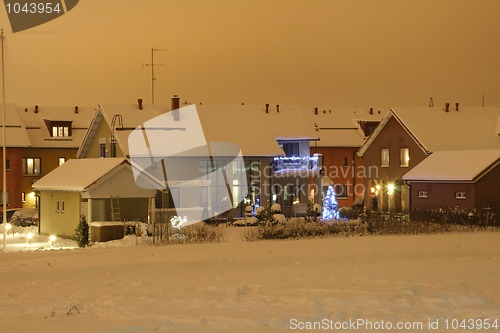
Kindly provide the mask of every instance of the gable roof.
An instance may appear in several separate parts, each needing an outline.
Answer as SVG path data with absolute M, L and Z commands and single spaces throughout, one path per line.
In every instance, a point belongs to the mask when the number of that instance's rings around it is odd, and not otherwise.
M 18 111 L 15 104 L 5 104 L 6 130 L 6 147 L 28 147 L 31 145 L 31 141 L 29 137 L 25 126 L 22 120 L 19 115 Z M 3 145 L 2 125 L 0 123 L 0 145 Z
M 87 159 L 71 159 L 55 169 L 37 181 L 32 185 L 33 189 L 38 190 L 71 191 L 81 192 L 84 191 L 114 169 L 123 164 L 131 164 L 124 158 L 91 158 Z
M 75 113 L 75 107 L 68 107 L 40 106 L 36 114 L 33 107 L 17 107 L 20 118 L 24 124 L 31 143 L 31 147 L 36 148 L 79 148 L 82 142 L 95 110 L 93 107 L 78 107 L 78 113 Z M 48 121 L 64 121 L 71 122 L 72 129 L 72 133 L 71 137 L 52 137 L 46 122 Z
M 423 149 L 428 154 L 440 150 L 500 149 L 500 138 L 495 128 L 498 117 L 500 117 L 500 107 L 460 107 L 458 112 L 453 108 L 448 112 L 444 112 L 444 108 L 438 107 L 415 107 L 413 108 L 391 108 L 389 113 L 383 118 L 380 124 L 373 134 L 366 142 L 360 150 L 359 155 L 362 156 L 367 150 L 390 119 L 395 118 Z
M 312 124 L 308 121 L 297 107 L 291 106 L 280 106 L 278 113 L 276 109 L 270 108 L 267 114 L 265 106 L 249 106 L 245 105 L 229 106 L 219 106 L 195 105 L 207 142 L 231 142 L 239 145 L 244 156 L 274 156 L 283 155 L 283 151 L 276 140 L 318 140 L 318 136 Z M 78 152 L 77 157 L 85 157 L 99 126 L 103 121 L 111 127 L 114 115 L 121 115 L 124 125 L 114 132 L 118 147 L 129 156 L 128 135 L 139 126 L 154 118 L 171 111 L 167 105 L 153 105 L 143 104 L 143 109 L 139 110 L 137 104 L 107 104 L 98 106 L 96 113 L 84 140 Z
M 493 150 L 465 150 L 443 151 L 437 151 L 425 159 L 403 176 L 403 180 L 414 181 L 476 181 L 490 170 L 491 168 L 500 163 L 500 148 Z
M 301 110 L 309 121 L 314 124 L 320 138 L 314 145 L 318 147 L 361 147 L 367 139 L 360 125 L 360 122 L 379 122 L 388 111 L 373 111 L 371 115 L 369 109 L 355 108 L 344 108 L 324 109 L 318 108 L 317 112 L 311 108 L 305 108 Z

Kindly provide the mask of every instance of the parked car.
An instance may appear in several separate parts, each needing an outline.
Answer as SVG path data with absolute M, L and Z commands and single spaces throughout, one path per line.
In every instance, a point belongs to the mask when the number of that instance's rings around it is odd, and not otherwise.
M 18 210 L 20 209 L 18 208 L 16 209 L 8 209 L 6 210 L 7 218 L 7 222 L 10 222 L 14 213 Z M 0 212 L 0 224 L 3 223 L 3 212 Z
M 14 225 L 23 227 L 37 225 L 38 223 L 38 212 L 36 209 L 30 208 L 24 208 L 20 209 L 17 209 L 13 214 L 11 219 L 11 223 Z

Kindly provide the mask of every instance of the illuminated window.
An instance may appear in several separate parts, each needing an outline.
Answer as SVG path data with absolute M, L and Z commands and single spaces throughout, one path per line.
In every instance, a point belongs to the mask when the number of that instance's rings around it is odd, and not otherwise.
M 382 149 L 381 152 L 381 167 L 388 167 L 389 165 L 389 149 Z
M 455 198 L 458 199 L 466 199 L 466 192 L 455 192 Z
M 410 156 L 409 155 L 409 148 L 401 148 L 400 151 L 400 166 L 403 167 L 409 167 Z
M 24 192 L 21 193 L 22 201 L 23 203 L 26 202 L 26 193 Z
M 55 126 L 53 127 L 52 128 L 52 136 L 55 137 L 66 137 L 70 136 L 69 133 L 69 127 L 67 126 Z
M 66 158 L 64 157 L 60 157 L 59 160 L 59 166 L 60 166 L 66 162 Z
M 428 191 L 419 191 L 418 193 L 418 197 L 421 198 L 428 198 Z
M 23 158 L 23 163 L 22 167 L 23 171 L 23 174 L 28 175 L 40 175 L 41 173 L 41 159 L 39 158 Z

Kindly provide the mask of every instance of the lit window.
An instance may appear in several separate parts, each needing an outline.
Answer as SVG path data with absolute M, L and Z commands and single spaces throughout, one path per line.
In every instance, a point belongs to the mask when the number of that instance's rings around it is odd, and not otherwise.
M 67 126 L 53 126 L 52 129 L 52 136 L 55 137 L 68 137 L 69 135 L 69 127 Z
M 66 162 L 66 158 L 64 157 L 60 157 L 59 160 L 59 166 L 60 166 Z
M 466 192 L 455 192 L 455 198 L 458 199 L 466 199 Z
M 23 174 L 28 175 L 40 175 L 41 173 L 41 159 L 39 158 L 23 158 L 23 164 L 22 166 L 23 170 Z
M 421 198 L 428 198 L 428 191 L 419 191 L 418 193 L 418 197 Z
M 389 165 L 389 149 L 382 149 L 381 152 L 381 167 L 388 167 Z
M 401 148 L 400 153 L 400 166 L 403 167 L 409 167 L 410 158 L 409 153 L 409 148 Z
M 21 194 L 22 201 L 23 203 L 26 202 L 26 194 L 27 193 L 23 192 Z

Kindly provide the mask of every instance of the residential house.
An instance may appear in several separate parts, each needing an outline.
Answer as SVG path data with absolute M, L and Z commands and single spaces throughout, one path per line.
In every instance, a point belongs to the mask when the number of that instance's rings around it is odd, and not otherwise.
M 403 176 L 434 152 L 445 150 L 499 149 L 500 145 L 500 138 L 495 130 L 497 120 L 500 115 L 500 107 L 462 107 L 457 103 L 452 109 L 448 103 L 443 107 L 392 108 L 360 150 L 358 155 L 363 158 L 365 167 L 369 172 L 369 176 L 365 181 L 365 204 L 368 209 L 400 212 L 410 210 L 410 189 L 404 181 Z M 459 166 L 449 164 L 450 170 Z
M 357 155 L 358 151 L 378 125 L 387 111 L 374 110 L 373 108 L 345 108 L 323 109 L 317 107 L 313 109 L 303 109 L 304 114 L 309 121 L 313 123 L 321 140 L 311 142 L 311 154 L 321 154 L 323 159 L 323 176 L 322 181 L 323 197 L 329 185 L 334 186 L 338 207 L 351 207 L 354 203 L 363 203 L 365 173 L 362 158 Z
M 55 169 L 33 184 L 33 188 L 38 194 L 40 198 L 40 213 L 39 220 L 40 232 L 46 234 L 54 234 L 60 236 L 73 236 L 80 220 L 80 216 L 86 216 L 88 221 L 108 221 L 111 215 L 115 218 L 120 220 L 133 220 L 148 222 L 151 218 L 156 191 L 138 186 L 135 181 L 132 171 L 132 166 L 126 158 L 116 158 L 96 159 L 90 158 L 88 159 L 72 159 Z M 121 202 L 119 209 L 113 211 L 109 201 L 119 195 Z
M 40 106 L 36 105 L 32 107 L 18 107 L 17 110 L 29 138 L 29 146 L 22 148 L 19 172 L 21 172 L 21 185 L 16 196 L 19 197 L 23 208 L 34 208 L 38 207 L 37 198 L 31 187 L 33 183 L 70 159 L 75 158 L 96 108 L 90 107 Z M 19 204 L 14 207 L 21 207 Z
M 226 210 L 220 207 L 225 202 L 231 202 L 230 215 L 243 217 L 245 205 L 256 206 L 280 202 L 284 214 L 292 214 L 292 203 L 297 202 L 307 203 L 312 198 L 321 201 L 319 167 L 321 163 L 320 156 L 310 156 L 309 142 L 318 139 L 317 133 L 297 107 L 275 105 L 249 106 L 245 105 L 231 106 L 217 106 L 199 105 L 193 106 L 197 113 L 201 136 L 191 131 L 188 140 L 185 123 L 189 113 L 180 107 L 178 97 L 174 96 L 171 105 L 148 105 L 139 100 L 137 104 L 116 105 L 106 104 L 99 105 L 83 142 L 77 154 L 77 158 L 106 157 L 130 157 L 134 163 L 138 162 L 135 150 L 140 143 L 130 145 L 131 133 L 145 135 L 145 161 L 150 160 L 149 167 L 144 167 L 147 174 L 165 182 L 164 190 L 157 193 L 156 207 L 172 208 L 174 203 L 182 202 L 183 207 L 208 207 L 212 214 Z M 166 174 L 177 168 L 192 180 L 205 181 L 203 193 L 195 195 L 180 192 L 172 184 L 179 179 L 167 179 Z M 206 156 L 194 148 L 216 147 L 213 143 L 233 143 L 241 153 L 242 160 L 235 162 L 236 151 L 226 156 L 226 152 Z M 173 148 L 177 151 L 175 162 L 183 160 L 182 167 L 170 165 L 166 166 L 170 160 L 163 156 L 165 149 Z M 221 181 L 208 178 L 216 170 L 223 170 Z M 230 170 L 245 170 L 245 179 L 241 179 L 241 175 Z M 209 199 L 205 193 L 208 185 L 212 194 Z M 233 200 L 243 193 L 245 201 Z
M 500 149 L 494 150 L 471 150 L 439 151 L 435 152 L 404 175 L 403 179 L 407 182 L 410 188 L 410 205 L 412 209 L 420 209 L 457 207 L 468 210 L 490 207 L 500 208 Z

